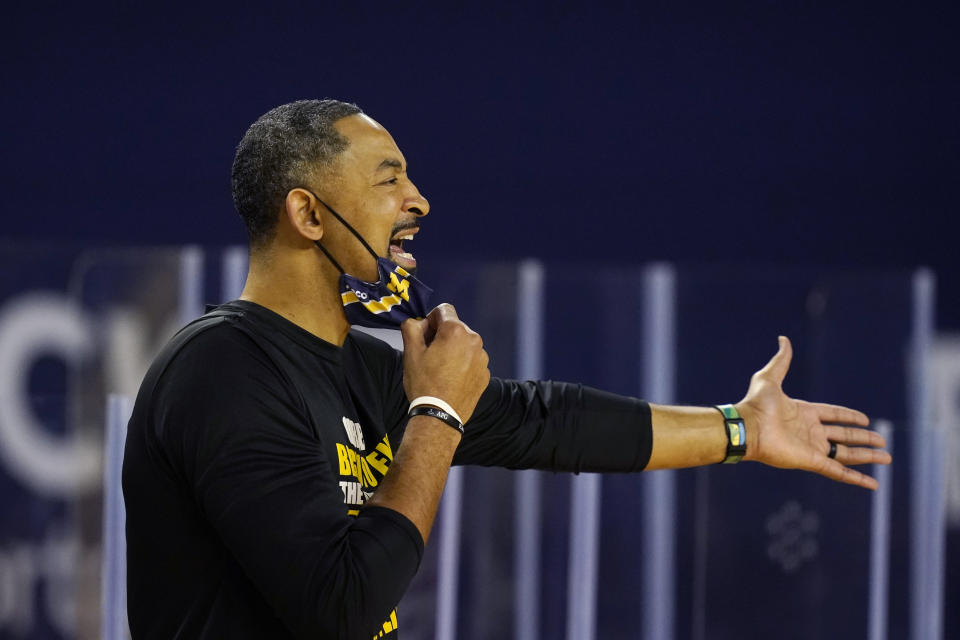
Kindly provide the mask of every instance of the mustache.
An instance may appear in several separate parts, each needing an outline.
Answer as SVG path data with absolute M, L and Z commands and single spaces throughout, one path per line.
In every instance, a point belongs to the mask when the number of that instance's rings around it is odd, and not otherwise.
M 400 223 L 394 226 L 391 231 L 390 237 L 394 237 L 398 233 L 404 230 L 409 229 L 416 228 L 421 226 L 419 222 L 415 220 L 411 220 L 411 221 Z

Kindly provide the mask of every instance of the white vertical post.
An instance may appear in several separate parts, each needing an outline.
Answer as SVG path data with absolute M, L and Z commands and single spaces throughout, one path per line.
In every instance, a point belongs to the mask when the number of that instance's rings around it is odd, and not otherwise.
M 929 601 L 928 638 L 943 638 L 943 616 L 945 573 L 945 556 L 947 521 L 947 502 L 946 479 L 947 459 L 946 455 L 948 444 L 947 433 L 941 424 L 931 424 L 928 448 L 929 458 L 928 489 L 931 511 L 929 524 L 930 548 L 928 564 L 930 579 L 928 595 Z
M 224 249 L 221 260 L 221 282 L 220 301 L 224 302 L 237 299 L 242 292 L 245 283 L 248 267 L 248 255 L 247 248 L 242 246 L 232 246 Z
M 540 576 L 541 476 L 535 469 L 515 473 L 514 561 L 515 583 L 514 640 L 538 640 L 540 633 L 539 615 L 540 609 Z M 544 268 L 538 260 L 527 260 L 519 264 L 517 294 L 517 357 L 516 366 L 517 378 L 521 380 L 536 380 L 542 377 L 543 361 Z
M 695 470 L 694 533 L 694 565 L 692 583 L 691 640 L 707 640 L 706 626 L 708 597 L 707 592 L 707 574 L 709 523 L 709 469 L 701 467 Z
M 204 294 L 204 253 L 201 248 L 194 246 L 185 246 L 180 253 L 179 293 L 178 310 L 180 324 L 184 325 L 203 314 L 204 304 L 203 298 Z
M 646 474 L 643 479 L 643 529 L 645 553 L 642 588 L 642 639 L 647 640 L 670 640 L 674 637 L 675 529 L 675 476 L 673 471 L 661 470 Z M 645 270 L 643 279 L 642 376 L 641 396 L 652 402 L 668 404 L 675 400 L 675 299 L 676 279 L 673 267 L 667 264 L 654 264 Z
M 103 533 L 103 553 L 101 583 L 101 635 L 104 640 L 119 640 L 129 637 L 126 607 L 126 569 L 125 512 L 121 484 L 121 472 L 128 421 L 132 412 L 132 402 L 128 396 L 112 394 L 107 399 L 105 446 Z
M 463 467 L 457 466 L 450 468 L 440 508 L 440 542 L 438 566 L 436 633 L 436 640 L 455 640 L 458 634 L 456 626 L 459 577 L 459 556 L 461 536 L 461 522 L 463 479 Z
M 571 494 L 567 617 L 566 640 L 594 640 L 596 631 L 597 567 L 598 563 L 601 475 L 592 473 L 582 473 L 572 479 Z
M 913 279 L 913 314 L 910 358 L 909 405 L 912 450 L 911 461 L 911 533 L 912 549 L 911 578 L 911 637 L 918 640 L 941 637 L 942 630 L 943 567 L 942 562 L 945 531 L 945 503 L 938 498 L 942 492 L 943 476 L 940 472 L 942 451 L 937 448 L 935 427 L 932 423 L 929 396 L 929 355 L 933 340 L 935 287 L 933 274 L 929 270 L 923 269 L 916 272 Z
M 887 605 L 889 573 L 889 540 L 892 488 L 892 470 L 890 465 L 874 465 L 874 475 L 879 485 L 872 497 L 870 565 L 869 596 L 868 640 L 887 640 L 888 609 Z M 878 420 L 874 426 L 887 443 L 887 450 L 893 455 L 893 428 L 890 422 L 885 420 Z

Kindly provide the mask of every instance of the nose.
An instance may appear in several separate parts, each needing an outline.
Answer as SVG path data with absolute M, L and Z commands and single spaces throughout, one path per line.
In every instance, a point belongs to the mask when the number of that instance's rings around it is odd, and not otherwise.
M 429 213 L 430 207 L 429 203 L 426 198 L 422 195 L 413 183 L 410 183 L 411 193 L 406 199 L 403 206 L 403 210 L 414 214 L 419 217 L 425 216 Z

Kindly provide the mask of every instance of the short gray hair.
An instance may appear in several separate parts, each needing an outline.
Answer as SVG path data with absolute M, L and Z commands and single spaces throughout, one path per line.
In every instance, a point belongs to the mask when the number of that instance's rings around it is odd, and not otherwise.
M 234 204 L 246 227 L 252 248 L 261 245 L 274 236 L 278 219 L 278 212 L 287 193 L 298 186 L 309 186 L 309 180 L 318 170 L 330 165 L 335 158 L 347 148 L 348 142 L 332 125 L 337 121 L 348 116 L 363 113 L 357 105 L 330 99 L 318 100 L 302 100 L 278 106 L 257 119 L 249 128 L 238 145 L 232 166 L 231 179 Z

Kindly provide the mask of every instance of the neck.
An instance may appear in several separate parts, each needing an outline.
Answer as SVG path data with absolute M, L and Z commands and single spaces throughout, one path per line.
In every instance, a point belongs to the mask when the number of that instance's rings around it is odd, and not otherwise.
M 317 260 L 317 248 L 311 247 L 296 252 L 263 250 L 251 251 L 249 269 L 245 286 L 240 298 L 260 305 L 271 310 L 323 340 L 339 346 L 343 344 L 350 328 L 343 311 L 339 290 L 339 272 L 324 258 L 322 262 Z

